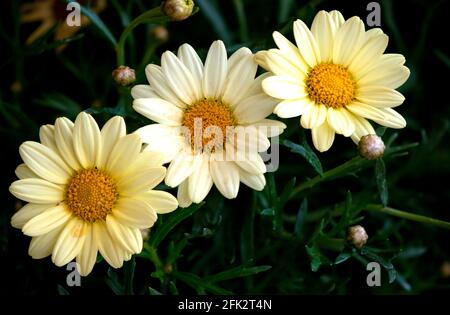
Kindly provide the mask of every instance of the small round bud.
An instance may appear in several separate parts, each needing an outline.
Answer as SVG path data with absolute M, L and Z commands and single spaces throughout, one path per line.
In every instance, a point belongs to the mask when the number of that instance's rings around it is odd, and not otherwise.
M 144 242 L 148 240 L 150 235 L 150 229 L 148 228 L 144 229 L 141 229 L 140 231 Z
M 163 267 L 163 269 L 164 273 L 169 274 L 173 271 L 173 267 L 172 264 L 168 263 L 170 264 L 165 264 Z
M 193 0 L 164 0 L 161 6 L 164 13 L 173 21 L 180 21 L 188 18 L 192 14 L 194 6 Z
M 121 65 L 116 69 L 112 72 L 112 76 L 116 83 L 122 86 L 127 86 L 134 82 L 136 80 L 135 71 L 135 70 L 126 66 Z
M 161 42 L 167 42 L 169 38 L 169 33 L 166 27 L 162 26 L 155 26 L 151 31 L 151 35 L 156 39 Z
M 368 236 L 364 228 L 360 225 L 355 225 L 357 226 L 353 226 L 348 229 L 348 233 L 347 240 L 352 244 L 359 249 L 363 247 L 366 243 L 368 239 Z
M 23 89 L 23 87 L 20 81 L 15 81 L 11 84 L 10 88 L 11 92 L 15 93 L 16 94 L 21 93 Z
M 442 263 L 441 268 L 441 276 L 444 278 L 450 278 L 450 262 L 446 261 Z
M 358 144 L 358 151 L 360 155 L 364 158 L 368 160 L 374 160 L 379 158 L 382 157 L 384 153 L 385 147 L 383 140 L 379 136 L 375 135 L 368 135 L 361 137 L 361 138 Z

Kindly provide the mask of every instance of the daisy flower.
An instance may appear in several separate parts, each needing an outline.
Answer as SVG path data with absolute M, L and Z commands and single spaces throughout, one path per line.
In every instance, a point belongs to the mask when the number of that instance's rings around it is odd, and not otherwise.
M 274 120 L 266 119 L 272 112 L 277 100 L 264 93 L 261 87 L 261 81 L 271 75 L 267 74 L 255 78 L 257 67 L 252 52 L 247 48 L 241 48 L 227 59 L 227 52 L 222 41 L 215 41 L 210 48 L 204 65 L 194 49 L 188 44 L 181 45 L 177 56 L 168 50 L 162 55 L 161 66 L 151 64 L 146 67 L 146 75 L 150 85 L 136 85 L 131 92 L 134 99 L 133 107 L 136 111 L 157 123 L 145 126 L 136 131 L 148 145 L 146 149 L 161 151 L 165 157 L 164 162 L 170 162 L 165 179 L 167 186 L 178 187 L 178 199 L 181 206 L 187 206 L 193 202 L 198 203 L 204 199 L 214 184 L 223 196 L 230 199 L 237 197 L 240 182 L 256 190 L 262 190 L 265 184 L 266 165 L 258 152 L 266 151 L 270 146 L 268 138 L 279 135 L 285 128 L 284 124 Z
M 90 20 L 85 16 L 81 14 L 80 21 L 80 26 L 69 26 L 65 20 L 67 16 L 70 12 L 66 10 L 67 3 L 60 0 L 36 0 L 33 2 L 21 4 L 21 23 L 29 23 L 42 22 L 28 38 L 25 43 L 30 44 L 50 30 L 56 23 L 59 23 L 55 30 L 54 39 L 56 41 L 64 39 L 75 35 L 82 27 L 90 24 Z M 90 2 L 90 8 L 94 13 L 98 14 L 106 8 L 106 0 L 95 0 Z M 61 52 L 66 45 L 56 47 L 57 52 Z M 82 5 L 86 4 L 87 0 L 78 0 L 77 2 Z
M 262 81 L 263 90 L 269 95 L 282 101 L 273 110 L 279 117 L 286 118 L 301 116 L 301 124 L 303 128 L 311 129 L 314 146 L 321 152 L 329 150 L 334 140 L 335 133 L 350 137 L 357 143 L 362 136 L 375 133 L 368 119 L 386 127 L 397 128 L 404 128 L 406 123 L 403 117 L 392 108 L 401 105 L 404 100 L 404 96 L 395 90 L 405 82 L 411 72 L 404 66 L 405 58 L 399 54 L 384 54 L 389 38 L 378 28 L 366 31 L 362 20 L 355 16 L 345 21 L 340 12 L 336 11 L 329 12 L 321 11 L 315 17 L 310 30 L 301 20 L 295 21 L 293 27 L 297 47 L 278 32 L 273 32 L 273 37 L 279 49 L 257 52 L 256 61 L 264 68 L 275 75 Z
M 142 144 L 138 135 L 134 134 L 126 135 L 124 119 L 117 116 L 109 120 L 101 130 L 90 114 L 80 113 L 73 124 L 68 118 L 57 118 L 54 125 L 43 125 L 40 130 L 40 142 L 27 141 L 20 146 L 19 153 L 24 162 L 17 167 L 16 174 L 19 179 L 11 184 L 10 191 L 14 196 L 28 203 L 13 215 L 11 222 L 13 226 L 22 230 L 24 234 L 32 237 L 29 249 L 29 253 L 32 258 L 39 259 L 51 255 L 53 262 L 58 266 L 63 266 L 76 258 L 80 274 L 84 276 L 90 273 L 95 263 L 98 251 L 112 267 L 118 268 L 134 254 L 142 250 L 143 242 L 140 230 L 151 227 L 157 219 L 157 214 L 171 211 L 177 208 L 177 199 L 167 192 L 151 190 L 164 179 L 166 169 L 162 165 L 162 156 L 154 152 L 141 152 Z

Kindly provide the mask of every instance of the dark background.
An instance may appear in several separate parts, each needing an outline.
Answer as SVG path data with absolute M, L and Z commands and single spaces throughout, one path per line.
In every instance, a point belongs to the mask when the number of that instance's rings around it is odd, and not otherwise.
M 280 194 L 294 176 L 299 183 L 317 175 L 303 158 L 281 146 L 281 167 L 276 173 L 267 175 L 268 189 L 257 194 L 242 186 L 237 200 L 224 201 L 215 190 L 201 209 L 174 229 L 157 250 L 164 262 L 171 259 L 170 242 L 176 246 L 188 238 L 188 244 L 173 260 L 173 268 L 202 278 L 236 266 L 268 265 L 272 268 L 256 275 L 220 282 L 220 287 L 236 293 L 293 294 L 382 294 L 448 293 L 450 282 L 441 272 L 442 263 L 450 261 L 449 230 L 373 212 L 360 212 L 367 203 L 379 203 L 373 166 L 318 186 L 285 204 L 282 210 L 283 229 L 273 230 L 273 218 L 264 211 L 271 207 L 270 193 Z M 91 108 L 98 122 L 102 123 L 113 114 L 124 114 L 130 132 L 147 121 L 131 112 L 129 90 L 116 87 L 110 74 L 116 66 L 114 49 L 94 26 L 88 26 L 59 54 L 55 53 L 51 32 L 43 40 L 32 46 L 25 45 L 25 40 L 39 23 L 20 25 L 20 1 L 0 1 L 0 120 L 2 177 L 0 184 L 0 258 L 3 276 L 2 288 L 8 294 L 112 294 L 114 283 L 122 283 L 128 269 L 111 271 L 105 262 L 99 262 L 90 276 L 82 280 L 82 288 L 68 288 L 65 284 L 66 270 L 53 265 L 50 259 L 32 260 L 27 254 L 29 238 L 10 226 L 10 219 L 18 202 L 8 193 L 8 186 L 15 180 L 14 169 L 20 162 L 18 147 L 24 140 L 38 140 L 39 125 L 55 122 L 55 117 L 66 116 L 73 119 L 80 110 Z M 408 127 L 399 131 L 395 144 L 420 143 L 406 155 L 385 161 L 389 188 L 389 205 L 398 209 L 450 221 L 448 181 L 450 177 L 449 114 L 448 80 L 450 63 L 448 44 L 449 7 L 447 1 L 380 1 L 382 12 L 381 27 L 390 39 L 387 51 L 404 54 L 411 73 L 409 80 L 400 89 L 407 101 L 397 110 L 407 119 Z M 292 21 L 300 17 L 309 27 L 314 16 L 320 9 L 341 11 L 346 19 L 358 14 L 365 22 L 367 1 L 271 1 L 267 0 L 221 1 L 196 1 L 201 10 L 186 21 L 166 24 L 171 37 L 167 43 L 159 43 L 150 34 L 153 25 L 141 26 L 135 30 L 126 50 L 127 64 L 137 70 L 137 83 L 145 83 L 143 64 L 159 62 L 159 55 L 166 50 L 176 50 L 181 43 L 189 42 L 203 59 L 211 42 L 216 39 L 223 39 L 230 53 L 244 45 L 255 51 L 275 47 L 270 33 L 279 29 L 292 40 Z M 369 288 L 365 281 L 367 274 L 362 254 L 348 246 L 340 252 L 322 248 L 314 236 L 318 229 L 329 235 L 340 219 L 330 214 L 341 209 L 349 190 L 351 194 L 355 210 L 354 219 L 366 227 L 370 237 L 368 248 L 384 265 L 381 288 Z M 144 258 L 136 257 L 134 293 L 195 293 L 190 284 L 166 274 L 158 278 L 153 272 L 156 266 Z M 157 5 L 159 1 L 108 1 L 108 8 L 99 15 L 117 38 L 124 28 L 121 18 L 133 18 Z M 333 148 L 319 157 L 326 171 L 357 155 L 352 140 L 337 135 Z M 311 143 L 309 131 L 300 133 L 296 119 L 284 120 L 289 126 L 282 138 L 299 143 L 304 139 Z M 308 209 L 300 232 L 294 233 L 296 219 L 301 203 L 307 197 Z M 314 273 L 305 246 L 318 249 L 321 266 Z M 249 31 L 243 30 L 237 14 L 235 3 L 242 2 Z M 335 265 L 335 259 L 341 252 L 353 254 L 350 259 Z M 154 45 L 157 51 L 148 60 L 142 61 L 145 51 Z M 345 238 L 345 227 L 331 233 L 334 238 Z M 395 268 L 395 280 L 389 285 L 388 274 Z M 387 130 L 383 137 L 385 141 L 398 131 Z

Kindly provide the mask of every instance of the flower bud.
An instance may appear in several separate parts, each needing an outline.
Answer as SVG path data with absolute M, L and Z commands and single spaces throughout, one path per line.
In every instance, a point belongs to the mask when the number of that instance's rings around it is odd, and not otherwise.
M 116 83 L 122 86 L 127 86 L 134 82 L 136 80 L 135 71 L 135 70 L 126 66 L 121 65 L 116 69 L 112 72 L 112 76 Z
M 360 155 L 364 158 L 368 160 L 374 160 L 379 158 L 382 157 L 384 153 L 385 147 L 383 140 L 379 136 L 375 135 L 368 135 L 361 137 L 361 138 L 358 144 L 358 151 Z
M 193 0 L 164 0 L 161 6 L 164 13 L 173 21 L 179 21 L 183 20 L 187 18 L 192 14 L 194 6 Z
M 163 267 L 163 269 L 164 273 L 169 274 L 173 271 L 173 267 L 172 264 L 168 263 L 169 264 L 165 264 Z
M 140 229 L 141 234 L 144 242 L 148 240 L 150 235 L 150 228 L 145 228 L 147 229 Z
M 155 26 L 151 31 L 151 35 L 156 39 L 161 42 L 167 42 L 169 38 L 169 33 L 166 27 L 162 26 Z
M 450 278 L 450 262 L 446 261 L 442 263 L 441 268 L 441 276 L 444 278 Z
M 356 225 L 354 226 L 353 226 L 348 229 L 348 233 L 347 240 L 352 244 L 359 249 L 363 247 L 366 243 L 368 239 L 368 236 L 364 228 L 360 225 Z

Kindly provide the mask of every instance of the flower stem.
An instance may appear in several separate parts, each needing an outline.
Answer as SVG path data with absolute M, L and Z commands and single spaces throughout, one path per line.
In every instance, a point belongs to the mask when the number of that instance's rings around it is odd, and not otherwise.
M 143 23 L 159 23 L 163 22 L 168 21 L 168 17 L 163 13 L 160 7 L 157 7 L 148 11 L 147 11 L 140 15 L 132 21 L 129 24 L 122 33 L 119 39 L 118 43 L 116 47 L 117 61 L 117 66 L 125 65 L 125 59 L 124 50 L 125 42 L 127 38 L 134 28 Z
M 445 221 L 432 218 L 407 212 L 392 208 L 388 207 L 384 207 L 380 205 L 371 204 L 366 207 L 367 210 L 372 211 L 376 211 L 388 214 L 394 216 L 414 221 L 423 223 L 430 224 L 443 228 L 450 229 L 450 222 Z

